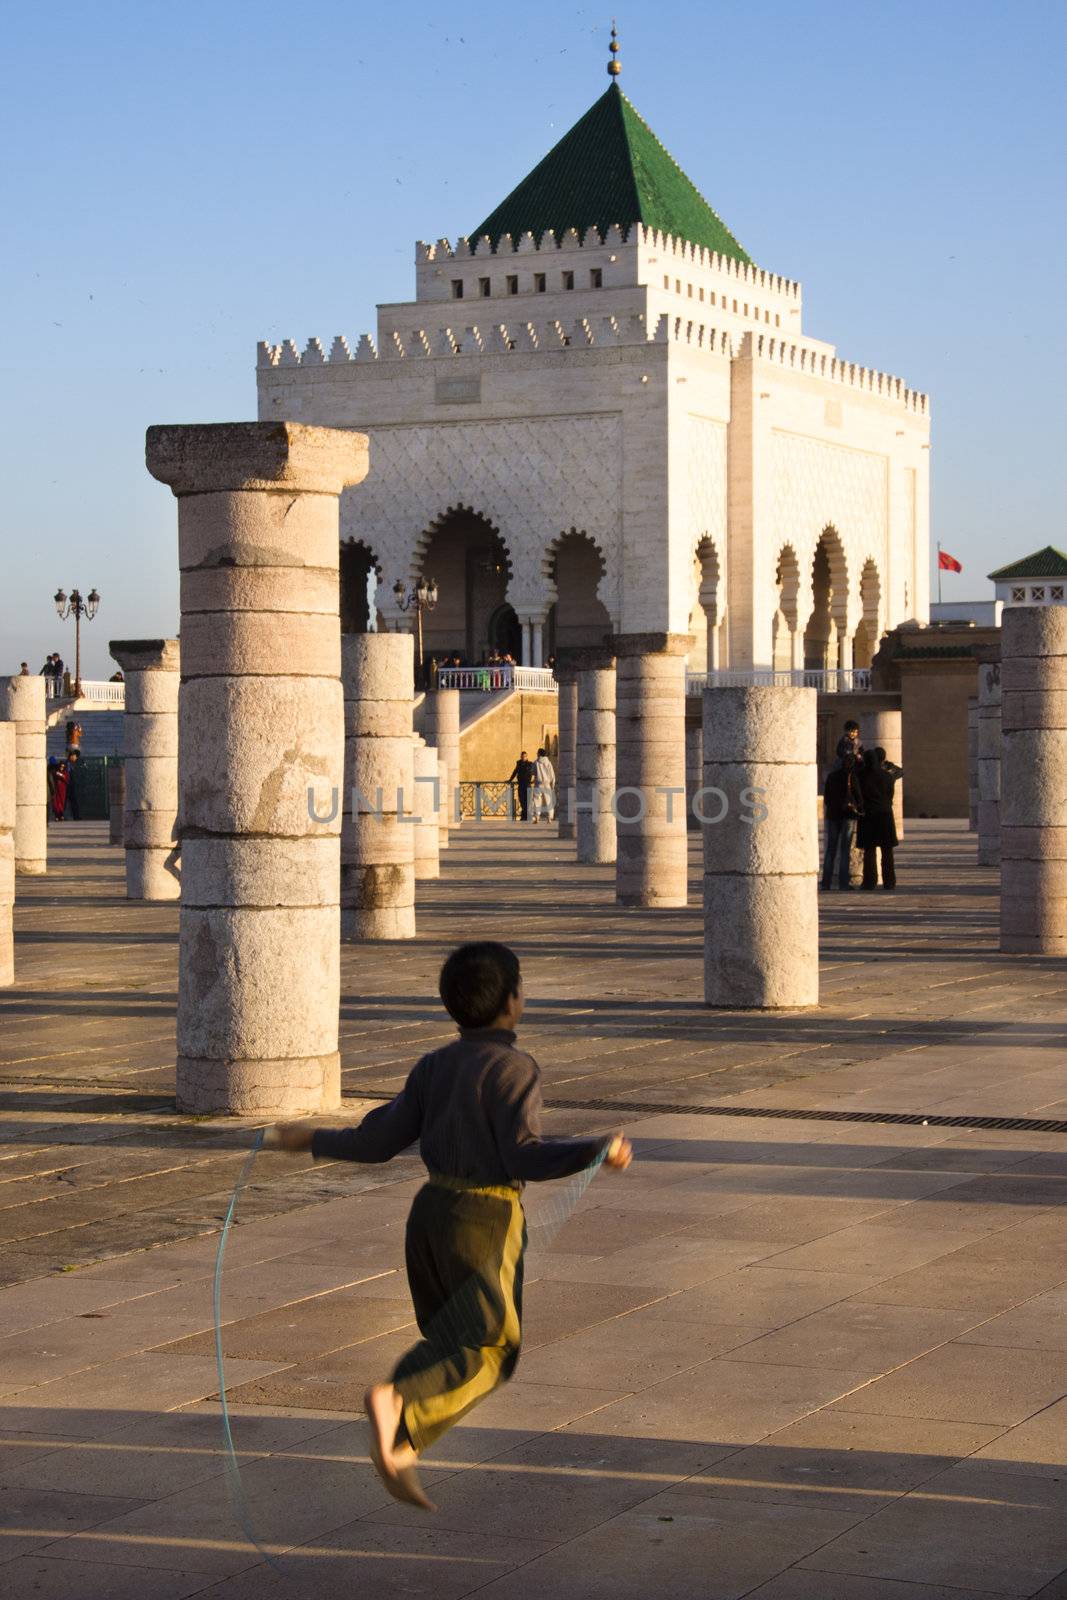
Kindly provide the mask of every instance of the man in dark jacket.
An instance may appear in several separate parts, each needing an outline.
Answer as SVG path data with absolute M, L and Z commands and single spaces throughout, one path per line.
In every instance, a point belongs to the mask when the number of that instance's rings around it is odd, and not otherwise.
M 896 879 L 893 852 L 898 841 L 893 814 L 893 794 L 897 778 L 902 775 L 901 769 L 885 761 L 885 750 L 878 748 L 865 752 L 860 773 L 860 783 L 863 811 L 858 830 L 858 844 L 863 853 L 863 890 L 872 891 L 878 887 L 878 857 L 880 852 L 882 888 L 888 891 L 896 890 Z
M 820 888 L 825 891 L 832 889 L 835 860 L 838 868 L 838 888 L 850 891 L 850 860 L 853 835 L 857 819 L 863 810 L 857 777 L 857 763 L 851 755 L 843 754 L 835 761 L 825 780 L 823 796 L 826 842 Z
M 509 784 L 517 782 L 520 808 L 520 821 L 528 821 L 529 794 L 534 778 L 536 764 L 528 759 L 527 752 L 523 749 L 508 780 Z

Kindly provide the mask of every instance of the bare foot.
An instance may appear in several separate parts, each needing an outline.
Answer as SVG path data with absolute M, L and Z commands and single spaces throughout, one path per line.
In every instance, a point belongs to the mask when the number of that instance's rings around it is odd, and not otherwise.
M 411 1444 L 394 1445 L 402 1411 L 402 1399 L 392 1384 L 379 1384 L 371 1387 L 364 1396 L 365 1408 L 371 1428 L 370 1451 L 372 1462 L 387 1491 L 397 1500 L 431 1511 L 436 1509 L 421 1487 L 417 1470 L 417 1455 Z

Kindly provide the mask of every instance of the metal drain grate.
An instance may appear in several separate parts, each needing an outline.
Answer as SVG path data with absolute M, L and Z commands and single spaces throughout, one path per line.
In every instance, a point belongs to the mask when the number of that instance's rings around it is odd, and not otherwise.
M 1067 1120 L 1020 1117 L 960 1116 L 899 1112 L 811 1110 L 716 1103 L 711 1105 L 600 1099 L 553 1099 L 545 1101 L 546 1110 L 600 1111 L 625 1114 L 706 1116 L 711 1117 L 762 1118 L 781 1120 L 908 1126 L 925 1126 L 967 1129 L 1067 1133 Z M 393 1095 L 384 1091 L 366 1089 L 345 1092 L 345 1098 L 380 1100 L 391 1100 Z

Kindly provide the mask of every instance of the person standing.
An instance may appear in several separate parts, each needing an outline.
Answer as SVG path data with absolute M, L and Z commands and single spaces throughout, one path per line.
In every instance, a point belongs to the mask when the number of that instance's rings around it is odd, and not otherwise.
M 858 830 L 858 843 L 863 853 L 863 891 L 873 891 L 878 887 L 879 871 L 879 854 L 881 861 L 881 887 L 888 892 L 896 889 L 896 878 L 893 852 L 898 842 L 892 808 L 893 793 L 899 768 L 887 768 L 884 759 L 884 751 L 879 748 L 865 751 L 860 774 L 863 811 Z
M 20 671 L 19 676 L 30 676 L 27 662 L 23 661 L 20 665 Z
M 66 808 L 69 779 L 69 770 L 67 762 L 61 760 L 50 771 L 50 779 L 49 786 L 54 820 L 58 822 L 64 819 Z
M 520 809 L 520 820 L 526 822 L 528 818 L 530 791 L 534 776 L 535 764 L 528 759 L 526 751 L 522 750 L 518 759 L 508 780 L 508 784 L 517 783 Z
M 851 890 L 850 875 L 851 848 L 857 821 L 862 816 L 863 806 L 855 758 L 846 753 L 835 761 L 827 775 L 823 790 L 825 834 L 825 848 L 820 889 L 828 892 L 832 887 L 836 861 L 839 890 Z
M 52 656 L 53 664 L 54 695 L 57 699 L 63 697 L 65 667 L 62 659 L 58 652 Z
M 551 821 L 555 808 L 555 789 L 556 777 L 553 765 L 544 747 L 538 749 L 534 767 L 532 794 L 532 822 L 536 825 L 539 819 L 541 807 L 544 806 L 546 823 Z

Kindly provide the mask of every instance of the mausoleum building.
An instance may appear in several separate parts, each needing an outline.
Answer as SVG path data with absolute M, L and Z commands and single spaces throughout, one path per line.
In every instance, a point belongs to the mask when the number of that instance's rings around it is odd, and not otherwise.
M 476 660 L 496 645 L 534 667 L 570 646 L 691 636 L 690 670 L 842 668 L 868 665 L 883 630 L 928 617 L 929 413 L 927 398 L 897 378 L 839 357 L 833 344 L 805 332 L 801 284 L 757 265 L 633 108 L 614 76 L 608 89 L 532 172 L 468 236 L 417 245 L 415 299 L 379 306 L 376 336 L 259 345 L 259 417 L 352 428 L 370 436 L 367 478 L 341 496 L 342 627 L 397 629 L 412 626 L 391 592 L 424 576 L 437 580 L 439 603 L 424 619 L 426 654 Z M 368 572 L 379 576 L 374 605 L 368 606 Z

